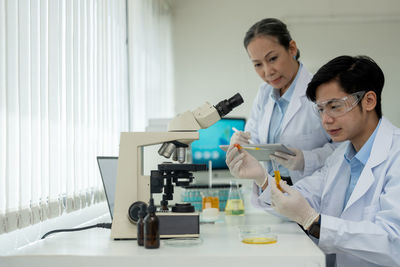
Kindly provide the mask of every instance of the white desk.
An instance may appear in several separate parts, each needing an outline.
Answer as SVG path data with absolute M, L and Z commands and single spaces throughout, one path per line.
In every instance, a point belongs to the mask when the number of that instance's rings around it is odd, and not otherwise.
M 172 247 L 165 244 L 162 239 L 160 248 L 152 250 L 137 246 L 136 240 L 116 241 L 110 239 L 110 230 L 100 228 L 77 232 L 56 234 L 17 251 L 11 255 L 0 258 L 0 267 L 19 266 L 41 267 L 53 266 L 60 267 L 76 267 L 80 266 L 91 267 L 109 267 L 113 266 L 120 267 L 129 266 L 198 267 L 221 267 L 226 266 L 233 267 L 254 266 L 294 266 L 298 267 L 305 266 L 310 267 L 325 266 L 325 257 L 323 253 L 303 232 L 295 223 L 282 220 L 266 213 L 252 213 L 242 217 L 233 217 L 223 222 L 215 224 L 202 224 L 200 230 L 203 242 L 199 245 L 190 247 Z M 239 224 L 268 224 L 278 237 L 277 244 L 253 245 L 241 243 L 238 236 L 238 228 Z

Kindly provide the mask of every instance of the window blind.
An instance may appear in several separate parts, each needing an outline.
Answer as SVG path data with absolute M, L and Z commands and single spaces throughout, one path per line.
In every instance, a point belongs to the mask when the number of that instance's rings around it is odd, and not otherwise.
M 144 131 L 150 118 L 172 118 L 174 115 L 174 93 L 173 89 L 174 85 L 174 74 L 172 45 L 171 14 L 171 1 L 167 0 L 128 0 L 129 16 L 129 66 L 130 100 L 131 128 L 135 131 Z
M 126 0 L 0 0 L 0 233 L 8 232 L 91 205 L 102 200 L 102 186 L 97 167 L 96 155 L 118 155 L 119 136 L 121 131 L 129 131 L 129 96 L 128 83 Z

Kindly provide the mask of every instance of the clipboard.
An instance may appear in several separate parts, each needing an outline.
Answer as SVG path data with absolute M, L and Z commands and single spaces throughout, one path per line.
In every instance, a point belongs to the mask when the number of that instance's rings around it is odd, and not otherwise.
M 295 156 L 295 153 L 288 149 L 285 145 L 277 143 L 278 144 L 255 144 L 241 145 L 242 149 L 245 149 L 248 153 L 254 157 L 259 161 L 268 161 L 271 159 L 268 157 L 276 152 L 281 152 L 286 153 L 290 155 Z M 226 152 L 228 150 L 229 146 L 230 145 L 220 145 L 220 148 Z

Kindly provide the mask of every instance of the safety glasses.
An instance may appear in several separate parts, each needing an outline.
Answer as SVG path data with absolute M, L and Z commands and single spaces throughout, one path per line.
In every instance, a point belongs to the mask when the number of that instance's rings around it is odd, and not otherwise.
M 321 116 L 325 113 L 329 116 L 335 118 L 341 116 L 350 111 L 360 102 L 363 97 L 365 93 L 365 91 L 360 91 L 340 99 L 334 99 L 318 102 L 315 103 L 314 108 L 317 113 Z

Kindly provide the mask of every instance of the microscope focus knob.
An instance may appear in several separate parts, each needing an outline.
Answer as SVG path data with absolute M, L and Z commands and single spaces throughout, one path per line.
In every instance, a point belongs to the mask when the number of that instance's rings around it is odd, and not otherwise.
M 136 224 L 139 219 L 139 212 L 141 209 L 145 211 L 145 215 L 147 215 L 147 204 L 144 202 L 140 201 L 137 201 L 130 205 L 130 206 L 128 210 L 128 217 L 131 223 Z

